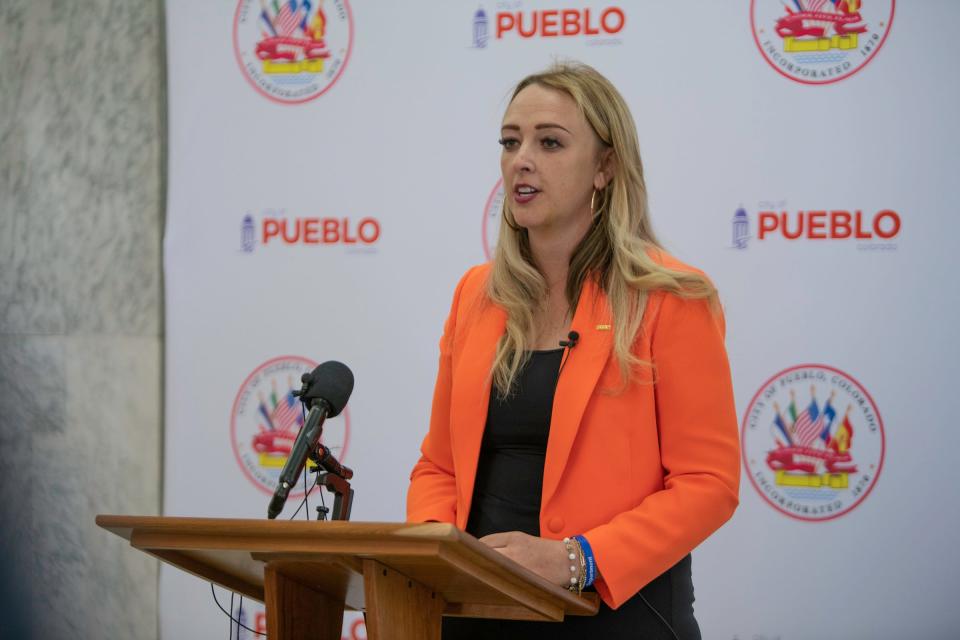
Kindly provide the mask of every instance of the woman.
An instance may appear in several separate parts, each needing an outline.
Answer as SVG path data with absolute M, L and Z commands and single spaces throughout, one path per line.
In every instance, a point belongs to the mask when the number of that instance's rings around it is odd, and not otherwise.
M 518 83 L 502 124 L 503 220 L 493 261 L 469 270 L 458 285 L 440 344 L 441 355 L 430 426 L 410 481 L 407 520 L 452 522 L 556 585 L 597 590 L 603 602 L 596 618 L 568 617 L 562 624 L 444 619 L 444 637 L 700 638 L 694 615 L 689 552 L 729 518 L 737 505 L 739 474 L 738 439 L 729 368 L 723 344 L 723 320 L 714 288 L 704 275 L 663 253 L 650 228 L 636 129 L 624 100 L 604 76 L 582 64 L 561 64 Z

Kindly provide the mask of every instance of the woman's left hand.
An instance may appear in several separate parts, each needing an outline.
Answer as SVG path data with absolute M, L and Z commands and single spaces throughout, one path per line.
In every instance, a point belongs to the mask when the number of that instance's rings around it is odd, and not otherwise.
M 568 558 L 568 553 L 562 541 L 531 536 L 525 533 L 515 531 L 492 534 L 482 537 L 480 541 L 531 571 L 541 576 L 553 584 L 568 587 L 571 576 L 577 575 L 570 571 L 569 567 L 576 564 Z

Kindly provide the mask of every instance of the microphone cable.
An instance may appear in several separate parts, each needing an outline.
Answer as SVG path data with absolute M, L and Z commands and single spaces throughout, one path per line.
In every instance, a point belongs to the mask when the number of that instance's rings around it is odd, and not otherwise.
M 237 633 L 239 638 L 239 631 L 241 628 L 260 636 L 267 637 L 267 634 L 255 630 L 243 624 L 238 618 L 234 618 L 231 612 L 229 612 L 220 604 L 214 589 L 214 584 L 210 582 L 211 592 L 214 600 L 220 610 L 233 622 L 237 623 Z M 231 608 L 232 610 L 233 592 L 231 592 Z M 233 627 L 231 623 L 231 632 Z M 242 602 L 242 595 L 241 597 L 241 604 Z M 242 604 L 241 606 L 241 612 L 242 610 Z
M 319 474 L 318 477 L 306 492 L 304 496 L 293 515 L 288 520 L 292 520 L 297 517 L 300 511 L 306 505 L 309 494 L 319 486 Z M 325 503 L 323 499 L 322 489 L 319 495 L 320 497 L 321 503 L 325 508 Z M 305 513 L 307 521 L 310 521 L 309 507 Z M 305 483 L 305 490 L 306 488 L 306 477 L 304 477 Z M 306 474 L 306 467 L 305 472 Z
M 215 590 L 215 584 L 210 582 L 211 593 L 215 603 L 220 610 L 227 616 L 230 623 L 228 634 L 228 640 L 232 637 L 232 633 L 235 622 L 237 631 L 236 636 L 238 640 L 241 628 L 254 634 L 266 637 L 266 634 L 254 630 L 242 623 L 240 617 L 242 614 L 242 595 L 240 595 L 240 603 L 238 616 L 234 618 L 233 609 L 235 592 L 231 591 L 230 610 L 225 609 L 218 599 Z M 309 493 L 315 488 L 316 483 L 308 489 L 307 486 L 307 465 L 305 465 L 303 476 L 305 493 L 303 499 L 297 509 L 291 517 L 290 520 L 294 519 L 302 508 L 307 505 L 307 518 L 309 521 L 309 512 L 308 499 Z M 305 423 L 305 409 L 301 404 L 301 414 Z M 303 423 L 300 428 L 302 431 Z
M 307 488 L 307 477 L 309 473 L 309 466 L 310 460 L 309 457 L 304 466 L 303 475 L 304 489 L 305 493 L 303 499 L 294 513 L 288 520 L 293 520 L 304 506 L 306 506 L 305 517 L 310 522 L 310 511 L 308 502 L 308 498 L 310 494 L 319 484 L 320 477 L 318 473 L 313 485 Z M 322 488 L 319 494 L 322 507 L 326 510 Z M 301 403 L 302 414 L 305 424 L 306 418 L 306 413 L 305 406 Z M 303 425 L 300 426 L 302 431 Z
M 675 640 L 680 640 L 677 634 L 673 628 L 660 613 L 645 597 L 641 592 L 637 592 L 637 594 L 643 602 L 656 617 L 660 620 L 670 633 Z
M 309 466 L 309 456 L 304 465 L 303 473 L 304 495 L 303 503 L 306 507 L 305 514 L 308 521 L 310 520 L 310 512 L 308 500 L 309 494 L 312 489 L 308 490 L 307 485 L 307 478 Z M 306 422 L 306 405 L 301 402 L 301 413 L 304 426 Z M 299 512 L 300 506 L 298 508 L 294 515 Z M 303 425 L 301 425 L 301 432 L 303 428 Z M 289 519 L 293 520 L 293 516 Z
M 235 618 L 232 613 L 235 592 L 231 591 L 231 596 L 230 611 L 227 611 L 218 599 L 215 590 L 215 584 L 210 582 L 211 593 L 216 604 L 221 611 L 227 616 L 231 623 L 231 632 L 233 627 L 234 622 L 237 626 L 237 638 L 239 638 L 239 633 L 241 628 L 257 635 L 266 637 L 266 634 L 257 631 L 243 624 L 239 618 L 240 614 Z M 290 518 L 291 521 L 296 517 L 307 502 L 308 495 L 318 486 L 318 482 L 315 481 L 313 485 L 309 487 L 295 512 Z M 321 489 L 320 498 L 321 504 L 325 506 Z M 240 595 L 240 612 L 242 612 L 242 595 Z M 309 509 L 306 513 L 308 522 L 310 520 Z M 304 480 L 306 484 L 306 468 L 305 470 Z

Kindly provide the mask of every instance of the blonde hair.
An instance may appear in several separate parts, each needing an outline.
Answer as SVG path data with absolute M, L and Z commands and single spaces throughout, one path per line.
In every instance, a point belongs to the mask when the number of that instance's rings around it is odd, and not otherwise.
M 536 85 L 564 92 L 574 100 L 604 147 L 613 150 L 613 175 L 604 188 L 595 193 L 594 222 L 571 256 L 565 292 L 571 310 L 576 308 L 582 287 L 587 278 L 593 278 L 607 295 L 613 320 L 614 340 L 613 348 L 624 386 L 630 383 L 635 367 L 648 365 L 632 353 L 631 347 L 639 332 L 650 291 L 664 290 L 689 298 L 706 298 L 716 303 L 716 291 L 707 278 L 698 273 L 669 269 L 657 263 L 650 254 L 660 248 L 650 224 L 646 190 L 635 124 L 624 99 L 609 81 L 592 67 L 579 63 L 564 62 L 521 80 L 512 93 L 511 102 L 526 87 Z M 509 198 L 504 198 L 503 216 L 487 289 L 489 300 L 507 310 L 506 331 L 499 341 L 492 367 L 493 382 L 501 394 L 507 395 L 512 389 L 518 373 L 528 357 L 529 342 L 534 330 L 534 314 L 546 298 L 548 284 L 533 261 L 527 230 L 517 226 L 509 207 Z

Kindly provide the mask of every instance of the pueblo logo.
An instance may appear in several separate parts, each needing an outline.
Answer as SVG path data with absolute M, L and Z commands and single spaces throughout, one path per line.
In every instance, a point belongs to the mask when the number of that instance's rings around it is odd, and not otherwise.
M 259 225 L 249 213 L 242 219 L 241 246 L 243 251 L 249 253 L 253 251 L 258 241 L 261 246 L 276 245 L 339 245 L 366 247 L 377 244 L 381 235 L 381 225 L 375 217 L 366 217 L 355 220 L 348 217 L 289 217 L 269 210 L 260 218 Z
M 611 6 L 600 10 L 585 7 L 577 9 L 555 9 L 499 11 L 493 16 L 493 35 L 496 40 L 515 37 L 522 39 L 572 37 L 614 36 L 622 31 L 626 24 L 626 16 L 623 8 Z M 489 29 L 489 20 L 485 11 L 481 8 L 473 15 L 473 40 L 475 48 L 486 48 Z
M 779 236 L 788 240 L 804 239 L 811 240 L 838 240 L 853 239 L 865 241 L 872 240 L 890 241 L 899 235 L 901 227 L 901 218 L 896 211 L 884 209 L 871 216 L 865 216 L 861 210 L 850 211 L 842 210 L 818 210 L 791 212 L 762 211 L 758 213 L 757 240 L 763 240 L 772 235 Z

